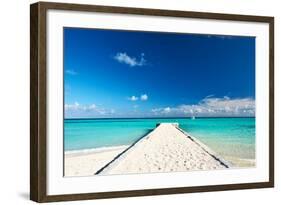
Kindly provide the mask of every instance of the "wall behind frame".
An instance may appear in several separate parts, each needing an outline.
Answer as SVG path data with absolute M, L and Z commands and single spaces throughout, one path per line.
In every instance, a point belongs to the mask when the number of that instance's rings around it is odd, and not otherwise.
M 29 199 L 29 86 L 29 4 L 37 1 L 18 0 L 2 1 L 0 16 L 1 14 L 0 51 L 1 56 L 0 65 L 1 74 L 0 77 L 0 91 L 1 95 L 0 106 L 0 133 L 1 137 L 0 150 L 0 183 L 2 194 L 1 193 L 0 204 L 33 204 Z M 281 5 L 278 1 L 270 0 L 265 1 L 257 0 L 248 1 L 242 0 L 231 1 L 225 0 L 175 0 L 171 1 L 157 0 L 152 1 L 148 0 L 82 0 L 70 1 L 60 0 L 60 2 L 93 4 L 136 7 L 181 10 L 226 13 L 231 13 L 253 15 L 262 15 L 275 16 L 275 120 L 277 126 L 281 120 L 281 111 L 279 106 L 281 103 L 281 76 L 280 67 L 281 59 L 279 46 L 281 33 L 281 15 L 278 9 Z M 274 189 L 244 190 L 176 195 L 115 199 L 111 199 L 91 201 L 67 202 L 59 204 L 94 204 L 101 205 L 120 204 L 127 205 L 134 204 L 139 205 L 153 202 L 159 204 L 209 204 L 224 205 L 251 204 L 255 203 L 262 204 L 269 204 L 278 200 L 281 193 L 281 180 L 279 176 L 281 165 L 279 157 L 281 153 L 279 146 L 281 143 L 280 137 L 281 131 L 280 125 L 275 128 L 275 146 L 276 150 L 275 155 L 275 170 L 276 184 Z

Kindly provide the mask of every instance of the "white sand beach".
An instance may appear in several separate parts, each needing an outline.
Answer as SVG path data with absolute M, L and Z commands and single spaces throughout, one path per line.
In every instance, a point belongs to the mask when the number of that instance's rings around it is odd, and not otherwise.
M 129 146 L 117 146 L 119 147 L 114 147 L 109 149 L 105 149 L 97 150 L 93 149 L 92 151 L 84 152 L 79 152 L 75 153 L 71 152 L 65 154 L 65 171 L 64 176 L 68 177 L 69 176 L 88 176 L 93 175 L 100 169 L 112 160 L 116 156 L 127 148 Z
M 161 123 L 158 127 L 140 140 L 131 146 L 123 146 L 97 151 L 90 152 L 66 153 L 65 156 L 65 176 L 88 176 L 96 174 L 102 175 L 119 174 L 130 174 L 143 173 L 164 172 L 184 171 L 199 170 L 203 170 L 224 169 L 230 167 L 230 164 L 216 154 L 205 145 L 196 139 L 190 136 L 179 128 L 177 124 L 165 123 Z

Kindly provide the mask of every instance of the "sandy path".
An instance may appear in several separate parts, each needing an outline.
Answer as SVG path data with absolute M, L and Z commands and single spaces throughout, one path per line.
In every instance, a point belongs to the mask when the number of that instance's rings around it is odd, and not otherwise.
M 170 123 L 161 123 L 157 128 L 134 145 L 134 146 L 124 153 L 117 159 L 104 168 L 99 174 L 105 175 L 110 174 L 121 174 L 140 173 L 163 172 L 180 171 L 222 169 L 227 168 L 218 157 L 216 160 L 214 152 L 200 142 L 192 138 L 187 137 L 187 135 Z

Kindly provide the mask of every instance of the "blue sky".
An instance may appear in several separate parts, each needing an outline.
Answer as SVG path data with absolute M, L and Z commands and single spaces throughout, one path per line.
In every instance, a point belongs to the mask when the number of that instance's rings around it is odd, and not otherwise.
M 207 116 L 254 116 L 255 112 L 255 37 L 226 36 L 151 32 L 141 32 L 69 28 L 64 28 L 64 76 L 65 98 L 65 118 L 79 118 L 89 117 L 93 118 L 116 117 L 174 117 Z

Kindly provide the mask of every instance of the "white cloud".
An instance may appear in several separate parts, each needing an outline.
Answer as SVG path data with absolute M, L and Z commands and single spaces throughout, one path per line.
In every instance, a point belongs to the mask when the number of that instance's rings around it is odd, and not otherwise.
M 134 95 L 130 97 L 128 97 L 128 100 L 133 101 L 138 101 L 139 100 L 144 101 L 148 100 L 148 95 L 146 94 L 142 94 L 144 95 L 140 95 L 138 98 L 138 96 L 134 96 Z
M 169 107 L 167 107 L 163 109 L 164 114 L 165 113 L 167 113 L 171 112 L 171 108 Z
M 202 100 L 197 104 L 185 104 L 175 107 L 155 108 L 151 110 L 154 115 L 161 115 L 182 116 L 238 116 L 255 116 L 255 100 L 251 98 L 240 98 L 232 99 L 226 96 L 222 98 L 217 98 L 210 96 L 212 97 L 207 97 Z
M 140 96 L 140 98 L 143 102 L 144 101 L 148 100 L 148 95 L 146 94 L 144 94 Z
M 123 63 L 129 65 L 131 67 L 140 66 L 144 66 L 146 63 L 146 61 L 144 57 L 144 53 L 142 53 L 139 60 L 135 57 L 130 57 L 132 56 L 127 55 L 127 53 L 118 52 L 114 57 L 114 59 L 120 63 Z
M 106 109 L 95 104 L 86 105 L 82 105 L 77 102 L 76 102 L 72 104 L 65 104 L 65 116 L 66 118 L 77 117 L 105 117 L 115 113 L 115 110 L 113 109 Z
M 89 109 L 96 109 L 98 107 L 94 104 L 93 104 L 89 106 Z
M 74 110 L 79 109 L 80 106 L 78 102 L 73 103 L 75 104 L 65 104 L 65 110 L 69 110 L 73 109 Z
M 134 96 L 132 96 L 128 98 L 128 100 L 133 101 L 137 101 L 138 99 L 138 97 Z
M 78 73 L 76 71 L 72 70 L 66 70 L 65 73 L 71 75 L 77 75 Z
M 65 104 L 65 111 L 84 110 L 82 111 L 98 110 L 97 106 L 95 104 L 87 105 L 81 105 L 77 102 L 76 102 L 72 104 Z

